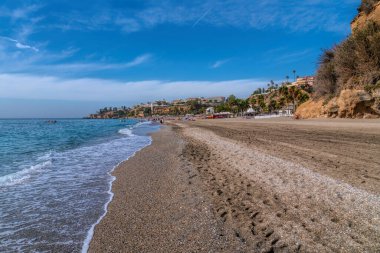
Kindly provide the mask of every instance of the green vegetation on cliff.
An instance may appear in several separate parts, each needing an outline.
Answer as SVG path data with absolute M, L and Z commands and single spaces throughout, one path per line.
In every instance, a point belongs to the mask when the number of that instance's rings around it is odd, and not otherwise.
M 362 0 L 362 2 L 359 8 L 358 9 L 359 12 L 363 12 L 367 14 L 369 14 L 373 9 L 373 7 L 376 3 L 380 2 L 380 0 Z
M 320 66 L 317 72 L 316 78 L 315 93 L 317 97 L 321 97 L 325 95 L 338 95 L 344 89 L 365 89 L 369 91 L 380 85 L 380 24 L 373 22 L 368 22 L 364 28 L 356 30 L 344 41 L 330 50 L 326 50 L 322 55 L 320 59 Z
M 380 24 L 372 20 L 367 20 L 361 27 L 354 26 L 352 34 L 341 43 L 329 50 L 325 50 L 320 59 L 319 64 L 319 68 L 316 75 L 315 94 L 317 98 L 322 97 L 327 95 L 331 97 L 336 96 L 344 89 L 365 89 L 370 92 L 372 90 L 380 86 Z M 359 13 L 358 17 L 364 13 L 367 15 L 375 11 L 375 7 L 379 0 L 362 0 L 360 7 L 358 9 Z
M 330 117 L 363 118 L 375 118 L 380 116 L 380 21 L 379 16 L 380 10 L 379 1 L 369 0 L 363 0 L 358 10 L 360 12 L 351 24 L 352 34 L 341 43 L 328 50 L 324 51 L 320 58 L 319 67 L 316 74 L 313 99 L 299 107 L 296 113 L 297 118 Z

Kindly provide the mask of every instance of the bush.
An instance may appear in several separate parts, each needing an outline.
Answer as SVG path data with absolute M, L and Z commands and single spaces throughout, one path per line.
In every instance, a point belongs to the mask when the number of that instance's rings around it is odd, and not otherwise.
M 335 95 L 343 89 L 352 88 L 363 88 L 368 85 L 375 85 L 380 79 L 380 25 L 374 22 L 370 22 L 362 29 L 356 31 L 344 41 L 331 50 L 325 50 L 320 59 L 319 66 L 316 76 L 315 91 L 315 95 L 319 97 L 332 94 Z
M 375 22 L 370 22 L 362 29 L 357 31 L 351 36 L 353 45 L 355 50 L 356 56 L 358 62 L 357 67 L 358 74 L 361 75 L 370 71 L 375 71 L 379 70 L 380 66 L 380 25 Z
M 351 36 L 335 48 L 334 67 L 337 77 L 337 87 L 335 91 L 338 92 L 346 86 L 352 78 L 356 76 L 357 67 L 358 61 L 357 57 L 356 52 L 355 42 L 352 36 Z
M 368 14 L 373 10 L 373 6 L 377 3 L 380 1 L 379 0 L 362 0 L 362 2 L 359 8 L 358 9 L 359 12 L 363 11 L 364 13 Z
M 335 71 L 334 61 L 334 57 L 335 55 L 333 50 L 325 50 L 321 56 L 319 62 L 320 66 L 318 70 L 316 75 L 315 86 L 315 96 L 317 97 L 321 97 L 327 94 L 335 94 L 337 87 L 337 77 Z

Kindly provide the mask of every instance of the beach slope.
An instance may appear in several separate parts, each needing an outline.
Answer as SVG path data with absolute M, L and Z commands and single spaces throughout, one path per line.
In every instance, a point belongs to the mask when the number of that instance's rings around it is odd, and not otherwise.
M 100 223 L 96 226 L 93 238 L 90 245 L 89 252 L 214 252 L 227 251 L 231 252 L 240 251 L 240 244 L 231 233 L 225 232 L 222 222 L 214 218 L 211 206 L 211 202 L 201 189 L 196 169 L 186 162 L 182 154 L 185 143 L 170 127 L 165 127 L 152 135 L 153 143 L 119 166 L 112 174 L 117 177 L 112 186 L 114 197 L 108 208 L 107 214 Z
M 232 119 L 228 120 L 208 120 L 192 122 L 177 122 L 153 135 L 153 145 L 145 149 L 119 167 L 115 172 L 117 179 L 113 186 L 115 197 L 109 207 L 109 212 L 95 230 L 95 234 L 90 248 L 91 252 L 117 251 L 130 252 L 350 252 L 377 252 L 380 248 L 380 121 L 316 120 L 297 121 L 289 119 L 259 120 Z

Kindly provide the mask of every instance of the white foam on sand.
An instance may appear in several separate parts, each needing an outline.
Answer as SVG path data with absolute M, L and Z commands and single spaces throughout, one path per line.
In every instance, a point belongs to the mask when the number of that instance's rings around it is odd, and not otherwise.
M 30 167 L 17 172 L 0 177 L 0 187 L 3 186 L 10 186 L 21 183 L 30 178 L 32 173 L 36 173 L 49 166 L 52 165 L 52 161 L 48 160 L 38 164 L 31 166 Z
M 132 129 L 130 128 L 123 128 L 125 129 L 121 129 L 117 132 L 120 134 L 126 135 L 129 136 L 136 136 L 132 133 Z
M 108 211 L 108 206 L 112 200 L 114 196 L 114 194 L 112 191 L 112 185 L 113 183 L 116 179 L 116 177 L 112 175 L 113 171 L 119 166 L 123 163 L 128 160 L 132 157 L 138 152 L 152 143 L 152 140 L 149 136 L 150 140 L 149 143 L 145 146 L 137 150 L 130 156 L 125 160 L 119 163 L 114 167 L 108 173 L 111 179 L 109 183 L 109 188 L 107 192 L 109 194 L 109 198 L 103 207 L 103 213 L 98 219 L 90 228 L 84 241 L 83 244 L 81 252 L 83 253 L 87 253 L 92 239 L 94 234 L 94 230 L 95 228 L 101 221 L 106 215 Z M 121 129 L 120 131 L 119 129 L 119 133 L 124 130 L 127 130 L 131 131 L 130 129 Z M 129 131 L 125 131 L 125 133 L 129 133 L 127 132 Z M 132 132 L 131 133 L 133 137 L 134 136 L 136 136 L 132 134 Z M 131 136 L 128 134 L 127 135 Z

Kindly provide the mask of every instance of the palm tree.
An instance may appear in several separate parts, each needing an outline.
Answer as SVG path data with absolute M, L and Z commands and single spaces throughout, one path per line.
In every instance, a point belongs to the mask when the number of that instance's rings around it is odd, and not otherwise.
M 288 80 L 285 82 L 289 83 L 289 76 L 286 76 L 286 80 Z
M 287 96 L 288 92 L 288 87 L 284 85 L 285 86 L 281 86 L 279 89 L 279 93 L 282 95 Z
M 295 86 L 291 86 L 289 89 L 289 93 L 288 97 L 290 101 L 291 102 L 293 103 L 294 111 L 296 110 L 298 99 L 299 101 L 302 95 L 302 92 L 297 88 Z
M 294 78 L 294 83 L 296 80 L 296 70 L 293 70 Z

